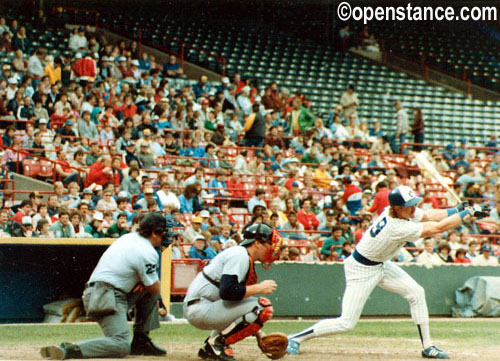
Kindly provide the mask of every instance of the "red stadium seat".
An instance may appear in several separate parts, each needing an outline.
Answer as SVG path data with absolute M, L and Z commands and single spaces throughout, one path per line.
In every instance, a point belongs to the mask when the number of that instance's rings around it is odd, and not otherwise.
M 23 173 L 25 176 L 34 178 L 38 176 L 40 174 L 41 170 L 41 165 L 39 161 L 34 159 L 25 159 L 22 161 L 23 169 Z
M 53 165 L 51 162 L 43 160 L 41 160 L 40 163 L 40 171 L 38 175 L 42 177 L 49 178 L 53 177 Z

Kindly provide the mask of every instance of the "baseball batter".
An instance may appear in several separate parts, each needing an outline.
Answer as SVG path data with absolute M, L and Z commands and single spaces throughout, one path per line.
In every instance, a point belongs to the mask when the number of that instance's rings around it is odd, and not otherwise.
M 50 346 L 41 348 L 41 356 L 51 359 L 113 358 L 124 357 L 129 354 L 138 355 L 165 356 L 166 351 L 152 342 L 148 335 L 150 330 L 160 328 L 157 307 L 160 284 L 157 271 L 159 257 L 154 247 L 165 246 L 171 241 L 166 238 L 167 231 L 165 217 L 158 213 L 149 213 L 142 219 L 137 233 L 129 233 L 116 240 L 103 254 L 92 274 L 86 286 L 83 297 L 85 309 L 88 315 L 96 319 L 103 331 L 105 337 L 72 343 L 63 342 L 60 346 Z M 131 345 L 127 313 L 128 309 L 135 305 L 136 309 L 134 324 L 134 337 Z
M 423 348 L 422 354 L 423 358 L 449 359 L 449 355 L 441 350 L 432 343 L 429 328 L 429 320 L 424 289 L 419 285 L 404 271 L 390 260 L 406 242 L 410 242 L 452 229 L 461 225 L 463 220 L 472 216 L 479 218 L 488 215 L 479 207 L 466 207 L 462 204 L 455 208 L 423 211 L 415 206 L 422 200 L 416 196 L 412 189 L 406 186 L 400 186 L 389 192 L 389 202 L 390 206 L 386 208 L 367 230 L 352 255 L 345 260 L 344 265 L 346 281 L 346 287 L 342 303 L 342 313 L 339 318 L 322 320 L 302 331 L 289 336 L 288 353 L 298 355 L 301 342 L 313 338 L 352 330 L 360 318 L 364 305 L 372 291 L 377 285 L 385 289 L 400 294 L 409 301 L 412 318 L 417 325 Z
M 268 264 L 279 258 L 279 249 L 283 238 L 267 224 L 255 224 L 247 228 L 244 234 L 244 239 L 239 246 L 229 248 L 218 255 L 198 274 L 189 287 L 184 302 L 184 315 L 192 326 L 205 330 L 213 330 L 197 354 L 204 359 L 230 361 L 235 361 L 231 345 L 249 336 L 256 335 L 266 321 L 270 319 L 273 313 L 273 309 L 270 301 L 263 297 L 256 297 L 257 294 L 272 294 L 278 285 L 272 280 L 267 280 L 257 283 L 257 275 L 254 269 L 254 261 L 258 261 Z

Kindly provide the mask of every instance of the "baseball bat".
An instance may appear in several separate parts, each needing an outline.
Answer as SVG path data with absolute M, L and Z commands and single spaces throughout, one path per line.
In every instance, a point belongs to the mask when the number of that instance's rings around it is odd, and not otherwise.
M 435 167 L 426 157 L 425 153 L 420 152 L 415 155 L 415 159 L 420 169 L 424 170 L 435 180 L 459 203 L 463 202 L 460 198 L 452 188 L 450 188 L 444 177 L 441 176 Z

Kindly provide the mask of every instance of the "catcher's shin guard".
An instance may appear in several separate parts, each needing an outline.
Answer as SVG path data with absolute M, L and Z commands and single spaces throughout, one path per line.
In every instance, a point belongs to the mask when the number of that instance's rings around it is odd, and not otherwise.
M 226 345 L 230 345 L 242 340 L 247 337 L 255 335 L 263 326 L 263 324 L 271 318 L 273 314 L 273 308 L 271 303 L 267 298 L 260 297 L 258 300 L 258 305 L 250 312 L 242 316 L 229 325 L 229 326 L 220 333 L 224 337 Z

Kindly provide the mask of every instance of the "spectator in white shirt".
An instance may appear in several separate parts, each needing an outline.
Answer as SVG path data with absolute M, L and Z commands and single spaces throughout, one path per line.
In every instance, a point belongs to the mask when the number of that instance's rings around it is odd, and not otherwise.
M 42 62 L 43 56 L 44 58 L 44 53 L 41 49 L 37 49 L 33 55 L 29 58 L 28 63 L 28 74 L 32 76 L 35 80 L 40 80 L 44 74 L 44 68 Z M 35 83 L 32 87 L 36 88 Z
M 83 27 L 76 29 L 76 27 L 73 31 L 73 33 L 70 38 L 68 44 L 68 46 L 71 50 L 76 51 L 87 48 L 87 40 L 85 36 L 85 31 Z
M 160 189 L 156 194 L 160 200 L 161 203 L 164 208 L 168 207 L 171 209 L 175 209 L 179 210 L 180 208 L 180 203 L 176 195 L 170 191 L 170 186 L 169 182 L 162 182 L 160 185 Z
M 499 263 L 498 258 L 493 254 L 491 246 L 487 244 L 486 244 L 484 245 L 483 245 L 481 254 L 473 259 L 472 261 L 472 265 L 483 266 L 497 266 Z
M 416 260 L 418 264 L 422 264 L 429 267 L 442 265 L 444 262 L 434 251 L 434 241 L 430 239 L 428 239 L 424 241 L 424 251 L 418 256 L 417 256 Z

